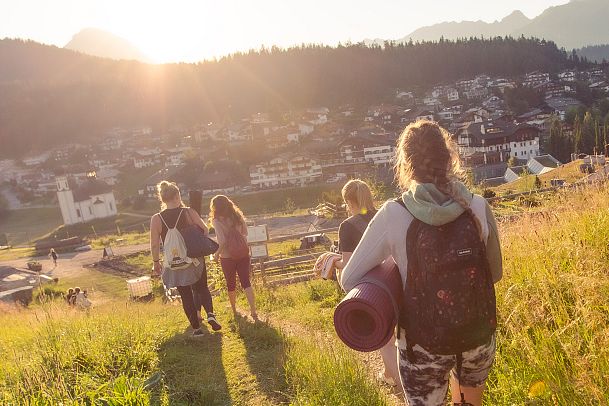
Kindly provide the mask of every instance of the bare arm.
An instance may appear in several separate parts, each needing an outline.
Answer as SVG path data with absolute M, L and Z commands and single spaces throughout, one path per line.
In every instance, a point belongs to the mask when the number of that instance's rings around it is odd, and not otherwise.
M 376 266 L 382 263 L 391 253 L 387 236 L 387 229 L 386 220 L 387 212 L 385 204 L 376 214 L 371 221 L 360 242 L 346 264 L 340 278 L 340 284 L 346 292 L 352 289 L 366 273 Z
M 226 235 L 225 237 L 224 231 L 223 224 L 221 224 L 219 220 L 215 219 L 212 222 L 215 231 L 217 242 L 219 246 L 219 247 L 215 255 L 217 258 L 222 253 L 226 240 Z
M 188 212 L 189 218 L 193 223 L 201 228 L 204 232 L 207 235 L 209 231 L 208 228 L 198 213 L 194 209 L 190 208 L 189 207 Z
M 162 225 L 158 213 L 151 218 L 150 229 L 150 246 L 151 254 L 153 262 L 153 268 L 155 273 L 159 274 L 161 269 L 160 262 L 160 248 Z
M 336 261 L 335 265 L 337 269 L 343 269 L 348 262 L 352 254 L 352 252 L 342 252 L 342 259 L 338 261 Z

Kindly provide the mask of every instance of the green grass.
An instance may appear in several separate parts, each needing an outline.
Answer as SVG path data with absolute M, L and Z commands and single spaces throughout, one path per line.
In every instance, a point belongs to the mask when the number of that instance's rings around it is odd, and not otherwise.
M 569 184 L 574 183 L 588 175 L 579 171 L 579 165 L 583 163 L 583 160 L 576 160 L 544 174 L 538 176 L 542 184 L 542 188 L 551 187 L 550 181 L 553 179 L 564 179 Z M 522 176 L 520 179 L 499 186 L 491 189 L 495 191 L 498 196 L 508 192 L 513 193 L 535 190 L 535 175 Z
M 136 304 L 126 301 L 124 279 L 92 272 L 77 282 L 81 287 L 97 284 L 104 300 L 94 300 L 96 306 L 87 313 L 67 308 L 58 302 L 36 306 L 31 310 L 1 309 L 0 323 L 0 404 L 100 403 L 103 397 L 110 404 L 168 404 L 175 405 L 206 404 L 381 405 L 389 402 L 357 354 L 345 348 L 336 337 L 332 323 L 333 309 L 343 295 L 334 282 L 317 280 L 268 290 L 256 285 L 259 313 L 270 315 L 272 322 L 253 325 L 243 319 L 233 320 L 223 295 L 214 301 L 223 330 L 222 334 L 209 334 L 200 341 L 192 341 L 182 334 L 187 324 L 180 307 L 159 303 Z M 500 231 L 504 254 L 504 279 L 496 286 L 499 313 L 498 352 L 488 383 L 485 405 L 586 405 L 609 404 L 609 308 L 606 301 L 609 294 L 609 190 L 588 188 L 569 193 L 562 192 L 549 195 L 540 207 L 520 210 L 517 220 L 500 224 Z M 149 377 L 159 377 L 159 383 L 143 389 Z M 209 265 L 211 274 L 218 274 L 217 265 Z M 145 264 L 149 259 L 144 256 L 133 260 Z M 240 307 L 247 307 L 240 293 Z
M 574 194 L 558 193 L 550 196 L 542 207 L 520 210 L 521 218 L 514 222 L 504 224 L 501 229 L 504 257 L 504 278 L 497 286 L 497 293 L 500 322 L 498 333 L 498 354 L 488 382 L 485 404 L 573 404 L 592 405 L 609 403 L 609 382 L 606 378 L 606 372 L 609 368 L 609 309 L 606 300 L 609 294 L 609 247 L 609 190 L 583 189 Z M 282 320 L 299 325 L 310 331 L 324 331 L 333 336 L 333 308 L 342 296 L 333 283 L 321 281 L 308 282 L 259 292 L 257 301 L 259 308 Z
M 25 247 L 16 248 L 6 249 L 0 250 L 0 261 L 7 260 L 12 260 L 22 258 L 27 258 L 33 256 L 35 252 L 34 248 Z
M 12 210 L 0 219 L 0 234 L 7 234 L 10 245 L 16 246 L 29 243 L 41 238 L 62 224 L 63 222 L 59 207 L 55 208 L 39 208 Z
M 132 215 L 124 213 L 120 213 L 116 216 L 102 219 L 97 219 L 87 223 L 70 225 L 62 225 L 48 233 L 48 236 L 57 236 L 57 238 L 67 238 L 75 236 L 88 237 L 94 240 L 102 238 L 106 235 L 110 238 L 114 237 L 116 239 L 121 238 L 122 233 L 133 234 L 138 234 L 143 233 L 148 229 L 150 220 L 144 217 L 137 215 Z
M 150 242 L 150 236 L 148 232 L 134 232 L 130 233 L 123 233 L 119 235 L 115 234 L 92 239 L 91 244 L 94 249 L 102 248 L 108 246 L 123 246 L 145 244 Z
M 215 405 L 241 404 L 252 405 L 288 403 L 306 405 L 319 404 L 320 399 L 336 399 L 332 404 L 355 405 L 384 404 L 383 397 L 365 376 L 362 366 L 339 349 L 333 352 L 315 347 L 304 340 L 287 337 L 277 328 L 265 323 L 254 324 L 228 315 L 225 306 L 219 306 L 219 317 L 224 326 L 222 334 L 207 333 L 205 337 L 194 340 L 185 335 L 186 320 L 179 307 L 154 302 L 146 304 L 110 304 L 96 308 L 87 313 L 69 308 L 58 302 L 42 306 L 31 312 L 13 310 L 0 314 L 1 324 L 11 323 L 11 329 L 0 329 L 0 402 L 7 405 L 77 403 L 127 405 L 190 405 L 194 404 Z M 355 387 L 367 389 L 362 393 L 344 390 Z M 332 369 L 324 370 L 328 362 L 332 362 Z

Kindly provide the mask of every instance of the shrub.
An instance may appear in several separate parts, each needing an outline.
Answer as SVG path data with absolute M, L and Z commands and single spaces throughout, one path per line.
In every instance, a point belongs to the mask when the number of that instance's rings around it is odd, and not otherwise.
M 482 196 L 485 198 L 491 198 L 496 197 L 496 192 L 490 189 L 486 188 L 482 190 Z

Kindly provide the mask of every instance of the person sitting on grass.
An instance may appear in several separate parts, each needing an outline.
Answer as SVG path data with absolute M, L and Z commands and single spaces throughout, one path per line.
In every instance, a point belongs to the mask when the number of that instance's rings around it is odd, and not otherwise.
M 208 230 L 198 213 L 194 209 L 185 207 L 182 201 L 179 189 L 175 183 L 163 181 L 157 185 L 158 196 L 161 203 L 161 212 L 152 216 L 150 226 L 150 240 L 154 274 L 162 277 L 164 285 L 168 288 L 176 287 L 180 295 L 183 308 L 193 330 L 193 337 L 199 337 L 204 335 L 201 326 L 201 306 L 207 313 L 207 322 L 215 332 L 221 329 L 214 312 L 212 298 L 207 283 L 207 272 L 204 258 L 180 258 L 181 263 L 177 266 L 176 258 L 173 252 L 167 252 L 167 237 L 171 228 L 179 230 L 193 223 L 200 227 L 206 234 Z M 160 253 L 161 240 L 164 244 L 165 248 L 163 263 L 161 262 Z
M 74 294 L 74 290 L 73 288 L 69 288 L 66 294 L 65 301 L 66 299 L 67 304 L 72 305 L 73 303 L 72 304 Z
M 90 300 L 87 297 L 85 293 L 87 291 L 80 291 L 75 295 L 74 302 L 75 306 L 81 309 L 86 309 L 90 308 L 92 304 Z
M 483 392 L 495 355 L 496 304 L 493 284 L 502 278 L 502 259 L 495 218 L 486 200 L 468 190 L 457 178 L 461 173 L 457 147 L 450 134 L 435 122 L 421 120 L 409 125 L 402 133 L 398 141 L 395 177 L 403 192 L 401 198 L 386 203 L 375 215 L 341 275 L 341 284 L 347 292 L 358 284 L 366 273 L 392 255 L 400 271 L 404 292 L 398 325 L 399 369 L 402 386 L 409 406 L 444 406 L 450 380 L 453 403 L 461 405 L 481 406 Z
M 230 304 L 234 314 L 238 315 L 236 307 L 236 281 L 237 275 L 244 291 L 250 308 L 250 314 L 254 321 L 259 321 L 256 309 L 254 292 L 250 280 L 250 255 L 247 243 L 247 227 L 243 213 L 229 198 L 223 195 L 217 195 L 210 201 L 210 220 L 215 230 L 219 247 L 218 251 L 214 255 L 214 260 L 219 261 L 226 281 Z

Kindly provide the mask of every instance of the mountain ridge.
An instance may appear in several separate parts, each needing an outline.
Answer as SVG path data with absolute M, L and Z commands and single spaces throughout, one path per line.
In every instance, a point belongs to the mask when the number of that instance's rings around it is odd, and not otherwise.
M 476 21 L 452 21 L 421 27 L 400 38 L 395 42 L 422 41 L 436 41 L 441 38 L 450 39 L 477 37 L 511 36 L 516 37 L 520 36 L 541 38 L 555 42 L 558 46 L 568 49 L 574 49 L 592 45 L 599 45 L 609 43 L 609 25 L 605 24 L 609 17 L 609 1 L 603 0 L 571 0 L 571 2 L 561 5 L 549 7 L 536 17 L 530 20 L 520 10 L 516 10 L 502 19 L 489 23 L 480 20 Z M 380 45 L 386 41 L 380 39 L 363 41 L 368 44 L 374 43 Z
M 70 41 L 63 48 L 90 55 L 117 60 L 134 60 L 149 63 L 150 59 L 145 55 L 136 47 L 127 40 L 121 37 L 106 31 L 96 28 L 85 28 L 74 35 Z

